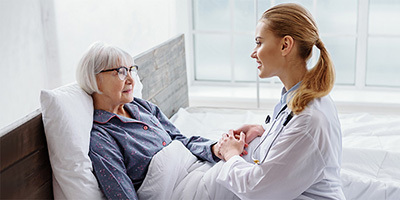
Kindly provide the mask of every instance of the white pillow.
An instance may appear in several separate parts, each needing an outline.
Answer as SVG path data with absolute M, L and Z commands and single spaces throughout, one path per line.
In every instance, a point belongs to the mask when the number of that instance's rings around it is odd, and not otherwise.
M 100 199 L 105 198 L 99 188 L 98 183 L 92 171 L 92 164 L 88 155 L 89 149 L 90 136 L 93 120 L 93 102 L 91 96 L 86 93 L 77 83 L 73 83 L 51 90 L 42 90 L 40 97 L 42 111 L 42 115 L 46 137 L 53 174 L 53 190 L 55 199 Z M 138 77 L 135 77 L 134 97 L 141 97 L 141 91 L 142 85 Z

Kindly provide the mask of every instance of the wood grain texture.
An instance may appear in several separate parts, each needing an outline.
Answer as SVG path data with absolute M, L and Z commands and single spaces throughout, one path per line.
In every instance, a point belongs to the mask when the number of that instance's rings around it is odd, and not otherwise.
M 47 146 L 44 133 L 44 129 L 42 121 L 42 116 L 39 110 L 37 110 L 36 115 L 31 118 L 27 116 L 26 118 L 21 119 L 24 123 L 11 131 L 0 139 L 1 159 L 1 172 L 7 168 L 23 158 L 27 156 L 37 150 L 43 148 Z
M 13 129 L 0 138 L 1 160 L 0 185 L 0 199 L 53 199 L 52 186 L 52 173 L 49 159 L 47 146 L 42 119 L 41 110 L 37 110 L 12 125 Z
M 159 106 L 166 116 L 170 117 L 182 107 L 186 107 L 189 105 L 185 55 L 184 40 L 184 35 L 180 35 L 153 48 L 139 55 L 134 57 L 135 62 L 139 67 L 139 76 L 143 85 L 143 92 L 142 90 L 143 99 L 146 99 Z
M 36 151 L 32 154 L 14 164 L 13 166 L 8 168 L 1 173 L 1 199 L 36 199 L 51 198 L 53 197 L 51 188 L 52 178 L 52 173 L 48 155 L 47 149 L 43 148 Z M 51 193 L 49 194 L 49 190 Z

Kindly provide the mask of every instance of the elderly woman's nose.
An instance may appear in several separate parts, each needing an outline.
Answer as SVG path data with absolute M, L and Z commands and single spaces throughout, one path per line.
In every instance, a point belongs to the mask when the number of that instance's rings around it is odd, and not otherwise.
M 134 84 L 134 78 L 133 78 L 131 73 L 127 73 L 127 75 L 126 80 Z

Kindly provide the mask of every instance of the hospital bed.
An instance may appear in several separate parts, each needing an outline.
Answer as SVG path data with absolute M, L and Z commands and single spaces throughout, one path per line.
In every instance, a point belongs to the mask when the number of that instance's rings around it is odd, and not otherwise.
M 135 62 L 140 66 L 139 75 L 144 87 L 142 91 L 143 98 L 151 101 L 159 106 L 181 131 L 186 136 L 199 135 L 217 140 L 227 130 L 238 127 L 244 123 L 264 123 L 266 114 L 271 114 L 272 110 L 215 108 L 203 107 L 188 107 L 188 94 L 185 59 L 184 36 L 180 35 L 135 57 Z M 343 153 L 341 177 L 344 191 L 347 199 L 400 199 L 400 115 L 371 115 L 367 113 L 339 113 L 343 134 Z M 54 175 L 51 168 L 48 150 L 51 146 L 46 141 L 41 110 L 39 109 L 1 131 L 1 198 L 37 198 L 46 199 L 53 198 Z

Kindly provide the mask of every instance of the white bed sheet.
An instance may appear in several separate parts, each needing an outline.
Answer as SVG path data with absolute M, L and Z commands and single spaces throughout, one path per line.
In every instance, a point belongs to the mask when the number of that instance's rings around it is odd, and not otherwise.
M 344 193 L 347 199 L 400 199 L 400 115 L 393 115 L 389 116 L 381 115 L 373 115 L 365 113 L 358 113 L 354 114 L 339 114 L 343 135 L 343 151 L 341 175 Z M 234 129 L 246 123 L 263 123 L 267 114 L 271 114 L 271 110 L 249 110 L 206 108 L 190 107 L 186 109 L 180 109 L 171 119 L 173 122 L 181 131 L 185 136 L 199 135 L 216 140 L 230 129 Z

